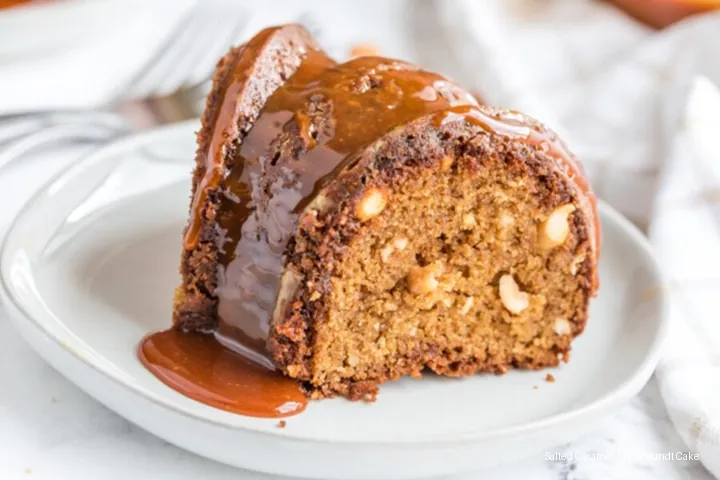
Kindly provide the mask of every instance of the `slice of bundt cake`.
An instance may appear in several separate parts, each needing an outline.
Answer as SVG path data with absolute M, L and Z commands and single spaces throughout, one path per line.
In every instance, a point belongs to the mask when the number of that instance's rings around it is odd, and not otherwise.
M 571 342 L 586 326 L 589 299 L 597 289 L 596 268 L 599 244 L 595 200 L 577 162 L 553 132 L 522 114 L 478 105 L 474 97 L 447 79 L 400 61 L 364 56 L 339 65 L 326 55 L 302 27 L 291 25 L 264 30 L 242 47 L 232 49 L 218 64 L 199 135 L 190 219 L 185 232 L 181 283 L 175 297 L 174 324 L 178 329 L 219 333 L 224 342 L 265 350 L 284 373 L 303 382 L 312 398 L 342 395 L 353 399 L 373 397 L 380 383 L 406 374 L 419 376 L 426 367 L 441 375 L 459 376 L 482 372 L 504 372 L 513 367 L 540 369 L 567 360 Z

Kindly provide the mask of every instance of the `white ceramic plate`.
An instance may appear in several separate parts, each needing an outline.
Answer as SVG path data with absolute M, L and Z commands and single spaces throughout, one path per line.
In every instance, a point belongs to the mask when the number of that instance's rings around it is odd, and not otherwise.
M 667 319 L 667 304 L 660 288 L 658 267 L 643 236 L 625 218 L 601 204 L 604 248 L 600 265 L 601 291 L 592 304 L 591 318 L 584 334 L 575 342 L 571 363 L 551 371 L 557 382 L 544 382 L 545 372 L 512 372 L 504 376 L 480 375 L 460 380 L 427 376 L 423 381 L 406 379 L 383 386 L 377 402 L 371 405 L 337 399 L 311 403 L 305 413 L 288 419 L 286 429 L 276 428 L 277 420 L 243 417 L 205 406 L 174 392 L 146 371 L 136 357 L 137 343 L 149 332 L 166 328 L 170 322 L 172 292 L 177 282 L 182 228 L 186 220 L 196 125 L 194 121 L 126 139 L 89 157 L 49 183 L 22 212 L 9 232 L 0 258 L 3 293 L 15 325 L 35 350 L 60 372 L 110 408 L 161 438 L 204 456 L 236 466 L 276 474 L 333 479 L 412 478 L 460 472 L 545 451 L 582 434 L 641 390 L 654 369 Z

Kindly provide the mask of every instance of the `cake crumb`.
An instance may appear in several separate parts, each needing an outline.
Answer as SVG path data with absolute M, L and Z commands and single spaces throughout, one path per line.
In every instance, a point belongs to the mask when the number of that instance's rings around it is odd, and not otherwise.
M 280 420 L 277 424 L 277 428 L 285 428 L 287 424 L 288 423 L 284 420 Z
M 554 383 L 556 379 L 555 378 L 553 375 L 548 373 L 545 378 L 546 382 L 553 383 Z
M 51 402 L 53 403 L 57 403 L 57 401 L 56 397 L 51 397 Z
M 538 389 L 538 387 L 539 386 L 535 385 L 532 387 L 534 390 Z
M 25 468 L 24 473 L 27 474 L 31 474 L 32 472 L 31 468 Z

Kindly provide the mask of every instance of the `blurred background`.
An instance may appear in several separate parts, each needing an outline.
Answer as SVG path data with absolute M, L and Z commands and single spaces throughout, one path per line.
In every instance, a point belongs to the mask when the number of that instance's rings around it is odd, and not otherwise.
M 720 0 L 253 0 L 0 0 L 0 220 L 3 232 L 25 200 L 51 176 L 91 150 L 129 134 L 200 115 L 214 65 L 230 46 L 241 43 L 267 25 L 299 21 L 313 32 L 322 46 L 339 60 L 361 55 L 379 55 L 403 59 L 452 77 L 487 103 L 524 111 L 556 129 L 580 158 L 598 196 L 624 214 L 648 236 L 664 265 L 673 299 L 673 335 L 655 378 L 629 409 L 607 422 L 604 430 L 567 449 L 591 453 L 610 448 L 635 448 L 655 452 L 689 448 L 702 454 L 702 463 L 655 463 L 620 472 L 617 465 L 569 466 L 529 462 L 486 478 L 533 478 L 544 467 L 542 478 L 720 478 L 720 329 L 716 305 L 720 290 L 720 103 Z M 237 478 L 235 471 L 181 452 L 111 414 L 54 373 L 13 335 L 0 332 L 0 386 L 0 412 L 0 479 L 19 478 L 44 470 L 46 478 L 69 478 L 70 473 L 101 472 L 100 478 Z M 692 375 L 678 371 L 671 360 L 692 352 Z M 49 406 L 50 387 L 66 399 L 58 406 Z M 16 412 L 23 410 L 31 421 L 16 421 Z M 188 174 L 192 166 L 192 152 L 187 153 Z M 44 425 L 57 425 L 51 433 Z

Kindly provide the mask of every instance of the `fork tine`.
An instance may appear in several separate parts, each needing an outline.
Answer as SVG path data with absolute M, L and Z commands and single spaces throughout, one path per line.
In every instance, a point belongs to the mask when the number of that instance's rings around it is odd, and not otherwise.
M 227 19 L 225 0 L 202 0 L 202 8 L 196 8 L 192 15 L 193 20 L 175 41 L 146 77 L 145 93 L 155 95 L 168 95 L 182 86 L 188 73 L 205 53 L 207 44 L 218 34 L 217 24 Z
M 144 84 L 137 87 L 136 93 L 141 91 L 152 96 L 166 96 L 180 88 L 196 84 L 208 78 L 216 62 L 246 27 L 249 18 L 252 18 L 245 8 L 229 8 L 238 4 L 233 0 L 204 0 L 202 9 L 197 10 L 192 23 L 174 45 L 145 77 Z
M 184 45 L 179 47 L 173 55 L 173 59 L 168 65 L 167 73 L 163 77 L 159 78 L 159 82 L 154 92 L 160 95 L 166 95 L 174 91 L 186 82 L 189 72 L 208 55 L 208 45 L 215 43 L 218 37 L 222 38 L 221 32 L 226 28 L 224 23 L 228 21 L 220 9 L 211 7 L 204 11 L 198 22 L 200 32 Z
M 227 22 L 226 35 L 218 36 L 216 40 L 209 46 L 202 59 L 196 63 L 187 79 L 186 84 L 196 84 L 210 77 L 210 75 L 217 62 L 237 40 L 244 31 L 249 22 L 243 16 L 241 20 L 231 19 Z
M 132 94 L 138 90 L 137 85 L 144 82 L 148 73 L 165 55 L 167 51 L 175 45 L 178 39 L 178 33 L 183 36 L 195 21 L 195 15 L 204 3 L 200 0 L 197 5 L 189 9 L 163 42 L 157 48 L 157 52 L 151 56 L 131 79 L 127 81 L 122 89 L 116 97 L 116 102 L 129 98 Z
M 171 75 L 176 70 L 175 66 L 180 58 L 190 49 L 192 49 L 196 40 L 202 33 L 204 23 L 195 16 L 192 22 L 188 23 L 183 31 L 174 36 L 174 41 L 172 45 L 164 51 L 154 64 L 147 66 L 143 75 L 134 85 L 131 91 L 132 96 L 146 96 L 151 93 L 154 94 L 154 89 Z
M 168 51 L 161 61 L 155 67 L 153 73 L 154 77 L 148 76 L 146 89 L 154 95 L 161 95 L 169 93 L 176 89 L 182 82 L 183 72 L 188 69 L 187 64 L 203 53 L 203 46 L 207 43 L 207 39 L 212 38 L 213 30 L 209 29 L 206 14 L 203 12 L 197 15 L 196 20 L 184 35 L 178 39 L 172 49 Z
M 214 0 L 214 5 L 210 4 L 205 11 L 207 15 L 204 20 L 205 25 L 212 25 L 212 29 L 203 29 L 207 34 L 203 35 L 201 40 L 193 42 L 193 50 L 185 55 L 180 63 L 174 66 L 178 73 L 164 82 L 161 90 L 161 94 L 168 94 L 184 86 L 193 85 L 208 78 L 217 61 L 227 50 L 241 31 L 245 29 L 249 16 L 245 8 L 228 8 L 235 4 L 224 0 Z

